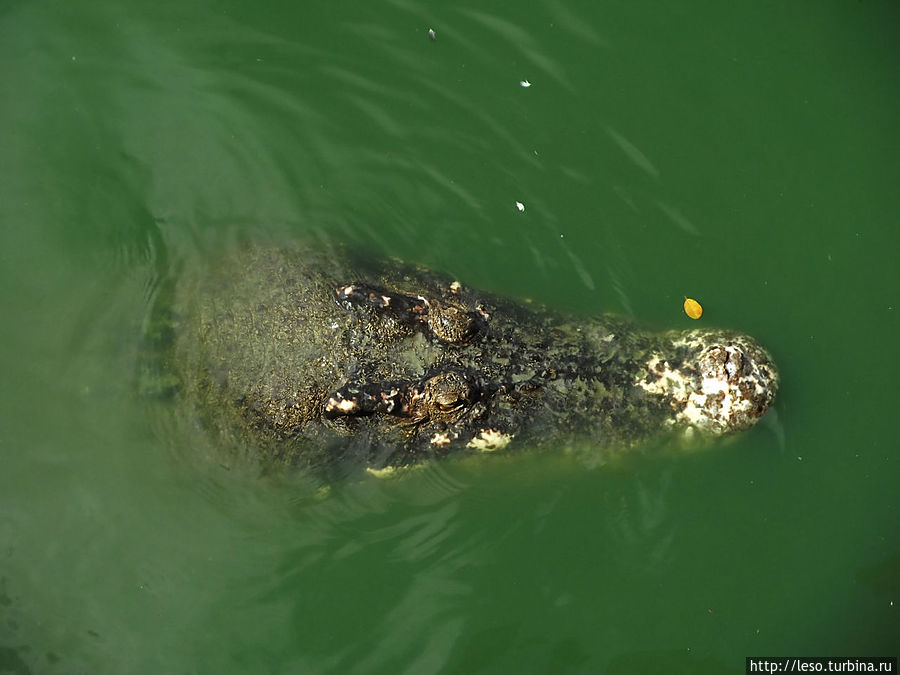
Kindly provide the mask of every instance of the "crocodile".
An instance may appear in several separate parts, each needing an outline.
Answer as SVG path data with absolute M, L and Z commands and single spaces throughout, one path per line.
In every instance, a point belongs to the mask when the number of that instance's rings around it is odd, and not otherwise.
M 704 438 L 727 435 L 750 428 L 771 408 L 778 386 L 778 372 L 771 356 L 755 339 L 737 332 L 710 328 L 654 332 L 618 315 L 574 316 L 544 306 L 484 292 L 424 267 L 350 252 L 335 244 L 243 244 L 183 271 L 170 300 L 173 330 L 165 361 L 178 380 L 177 397 L 188 406 L 192 420 L 219 443 L 263 463 L 328 471 L 338 467 L 378 472 L 451 455 L 515 452 L 517 448 L 559 447 L 574 441 L 602 448 L 631 449 L 665 436 Z

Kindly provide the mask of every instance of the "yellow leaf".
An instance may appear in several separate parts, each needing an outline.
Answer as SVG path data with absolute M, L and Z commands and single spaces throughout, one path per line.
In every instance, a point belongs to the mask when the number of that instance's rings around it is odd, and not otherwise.
M 703 310 L 701 305 L 694 299 L 686 297 L 684 303 L 684 311 L 691 319 L 698 319 L 702 316 Z

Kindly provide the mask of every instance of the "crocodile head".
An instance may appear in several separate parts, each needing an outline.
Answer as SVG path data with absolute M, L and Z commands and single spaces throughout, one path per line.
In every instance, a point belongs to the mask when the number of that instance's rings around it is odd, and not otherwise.
M 554 447 L 582 440 L 590 447 L 628 448 L 661 433 L 693 430 L 697 435 L 714 436 L 747 429 L 771 407 L 779 378 L 770 356 L 755 340 L 737 333 L 712 330 L 657 333 L 615 316 L 580 317 L 479 291 L 424 268 L 389 262 L 362 263 L 344 254 L 307 247 L 250 247 L 232 252 L 209 269 L 196 268 L 180 283 L 174 307 L 179 318 L 170 361 L 178 366 L 182 400 L 191 404 L 198 421 L 237 451 L 276 462 L 315 467 L 395 467 L 451 453 L 483 453 L 536 444 Z
M 779 377 L 770 356 L 754 339 L 734 332 L 701 329 L 682 333 L 650 333 L 613 316 L 579 320 L 546 310 L 468 292 L 454 281 L 448 294 L 441 297 L 405 294 L 354 284 L 337 287 L 336 302 L 356 317 L 349 330 L 349 341 L 380 364 L 363 371 L 404 374 L 394 379 L 352 378 L 328 396 L 322 408 L 323 418 L 347 432 L 387 441 L 393 449 L 385 463 L 404 464 L 452 451 L 487 452 L 504 449 L 515 439 L 532 445 L 585 436 L 605 444 L 630 445 L 667 430 L 678 429 L 713 436 L 744 430 L 753 425 L 773 403 Z

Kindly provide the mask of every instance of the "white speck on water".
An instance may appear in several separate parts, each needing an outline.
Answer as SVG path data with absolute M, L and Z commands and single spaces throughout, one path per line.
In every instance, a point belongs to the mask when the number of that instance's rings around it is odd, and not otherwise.
M 522 202 L 518 201 L 515 201 L 516 209 L 517 207 L 518 211 L 523 212 L 525 211 L 525 206 Z
M 524 88 L 528 88 L 532 85 L 531 84 L 528 80 L 524 80 L 520 81 L 520 86 Z

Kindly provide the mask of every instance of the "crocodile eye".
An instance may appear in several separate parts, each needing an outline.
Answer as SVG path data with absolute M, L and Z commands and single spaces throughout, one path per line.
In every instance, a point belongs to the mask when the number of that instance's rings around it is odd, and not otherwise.
M 472 398 L 471 386 L 461 375 L 451 372 L 447 372 L 435 376 L 428 380 L 425 387 L 425 396 L 434 411 L 444 413 L 451 413 L 461 410 Z
M 462 407 L 464 401 L 461 400 L 458 392 L 447 391 L 442 393 L 436 397 L 436 404 L 439 409 L 444 412 L 452 411 Z
M 445 342 L 455 344 L 465 344 L 473 338 L 478 329 L 478 325 L 473 316 L 461 309 L 453 306 L 444 306 L 436 303 L 432 303 L 428 318 L 427 323 L 434 336 Z

